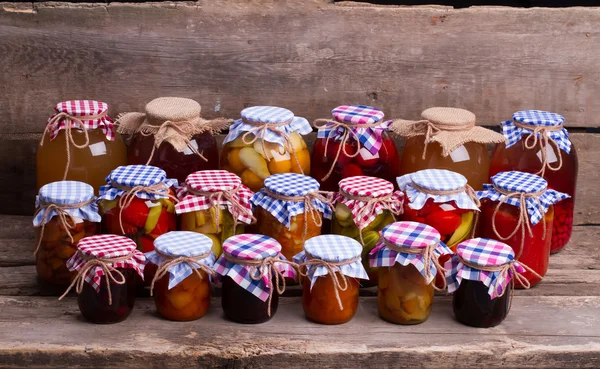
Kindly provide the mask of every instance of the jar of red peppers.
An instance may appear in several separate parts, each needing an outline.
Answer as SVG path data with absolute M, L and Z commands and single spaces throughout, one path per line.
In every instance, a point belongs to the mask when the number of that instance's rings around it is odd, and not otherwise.
M 318 119 L 313 123 L 318 130 L 317 139 L 314 145 L 312 156 L 313 168 L 313 177 L 319 181 L 323 190 L 336 192 L 339 181 L 345 178 L 355 176 L 374 176 L 393 182 L 398 174 L 398 153 L 393 140 L 387 134 L 388 127 L 391 121 L 383 121 L 384 116 L 383 112 L 373 107 L 360 105 L 343 105 L 332 110 L 333 119 Z
M 68 286 L 75 274 L 69 271 L 66 265 L 67 260 L 71 258 L 77 250 L 77 244 L 82 238 L 95 235 L 99 229 L 99 225 L 101 218 L 99 214 L 93 187 L 85 183 L 73 181 L 60 181 L 44 185 L 40 190 L 36 200 L 36 211 L 33 221 L 34 227 L 38 228 L 37 236 L 38 244 L 35 252 L 36 260 L 36 268 L 38 275 L 42 280 L 58 285 Z
M 491 178 L 491 184 L 486 184 L 483 191 L 477 192 L 481 202 L 481 216 L 478 226 L 477 234 L 481 237 L 495 239 L 506 242 L 514 251 L 516 260 L 530 268 L 523 275 L 531 286 L 535 286 L 546 273 L 548 268 L 553 221 L 553 205 L 570 196 L 548 188 L 547 181 L 536 175 L 522 172 L 513 171 L 499 173 Z M 518 280 L 515 287 L 524 288 L 523 284 Z
M 572 230 L 578 166 L 577 152 L 569 138 L 567 130 L 563 126 L 565 118 L 555 113 L 536 110 L 527 110 L 514 113 L 513 119 L 501 123 L 507 141 L 507 145 L 498 145 L 493 153 L 490 176 L 501 172 L 514 170 L 536 174 L 544 178 L 548 183 L 548 188 L 570 195 L 570 197 L 554 206 L 554 220 L 551 247 L 551 254 L 559 251 L 566 245 L 570 238 Z
M 95 235 L 81 240 L 78 245 L 78 252 L 66 263 L 69 270 L 76 272 L 76 277 L 60 299 L 64 298 L 71 288 L 75 287 L 78 294 L 78 302 L 79 308 L 84 318 L 92 323 L 107 324 L 121 322 L 129 316 L 133 308 L 135 300 L 135 281 L 137 277 L 142 278 L 145 264 L 145 258 L 143 254 L 136 250 L 136 244 L 130 239 L 122 236 L 112 235 Z

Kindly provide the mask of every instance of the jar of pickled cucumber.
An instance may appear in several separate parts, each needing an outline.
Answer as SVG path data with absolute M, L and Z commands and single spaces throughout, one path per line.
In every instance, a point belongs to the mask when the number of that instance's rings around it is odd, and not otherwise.
M 241 181 L 237 175 L 223 170 L 211 170 L 192 173 L 187 178 L 184 185 L 178 191 L 179 202 L 175 207 L 176 212 L 180 217 L 180 230 L 202 233 L 213 241 L 212 251 L 218 258 L 222 253 L 222 244 L 230 237 L 235 234 L 244 233 L 244 226 L 255 222 L 250 201 L 253 194 Z
M 297 117 L 289 110 L 282 108 L 270 106 L 254 106 L 242 110 L 240 119 L 234 122 L 225 138 L 221 158 L 221 168 L 236 174 L 241 177 L 242 183 L 256 193 L 263 187 L 265 179 L 272 174 L 289 173 L 289 172 L 310 175 L 311 168 L 309 151 L 302 136 L 312 132 L 312 127 L 305 118 Z

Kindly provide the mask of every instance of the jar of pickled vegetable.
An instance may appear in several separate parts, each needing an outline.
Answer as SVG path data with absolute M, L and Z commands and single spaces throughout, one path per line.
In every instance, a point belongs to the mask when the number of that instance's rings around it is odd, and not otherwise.
M 491 130 L 476 126 L 476 116 L 468 110 L 446 107 L 433 107 L 422 112 L 421 119 L 417 121 L 395 120 L 390 129 L 397 134 L 406 138 L 406 144 L 400 162 L 400 176 L 426 169 L 445 169 L 462 174 L 467 180 L 469 185 L 477 190 L 482 189 L 483 184 L 487 182 L 490 163 L 488 152 L 485 144 L 492 143 L 500 143 L 506 141 L 502 135 Z
M 79 242 L 77 252 L 66 262 L 69 270 L 77 273 L 71 284 L 59 299 L 64 298 L 73 286 L 78 294 L 78 303 L 80 311 L 85 319 L 93 323 L 106 324 L 121 322 L 129 316 L 133 308 L 135 300 L 135 278 L 143 278 L 143 272 L 145 264 L 145 258 L 143 254 L 136 250 L 136 244 L 130 239 L 122 236 L 112 235 L 94 235 L 83 239 Z
M 234 122 L 225 138 L 221 158 L 221 168 L 240 176 L 243 184 L 249 187 L 252 191 L 257 192 L 263 187 L 265 179 L 272 174 L 289 173 L 289 172 L 310 175 L 311 168 L 309 151 L 302 136 L 312 132 L 312 128 L 305 118 L 294 116 L 293 112 L 283 108 L 268 106 L 254 106 L 242 110 L 240 119 Z
M 108 115 L 108 105 L 102 102 L 90 100 L 74 100 L 59 103 L 55 108 L 56 113 L 50 117 L 37 150 L 36 159 L 37 189 L 48 183 L 64 180 L 73 180 L 90 184 L 97 194 L 106 177 L 114 168 L 127 163 L 126 147 L 120 135 L 115 132 L 114 124 Z
M 572 230 L 578 166 L 577 152 L 569 138 L 567 130 L 563 126 L 565 118 L 558 114 L 536 110 L 514 112 L 512 120 L 502 122 L 503 131 L 508 143 L 504 145 L 497 146 L 492 157 L 490 177 L 500 172 L 515 170 L 536 174 L 544 178 L 548 183 L 548 188 L 570 195 L 570 197 L 554 205 L 554 217 L 552 230 L 551 253 L 555 253 L 561 250 L 566 245 L 570 238 Z
M 160 235 L 155 241 L 155 250 L 145 254 L 148 265 L 152 264 L 158 267 L 151 283 L 150 292 L 153 296 L 158 313 L 167 319 L 177 321 L 188 321 L 195 320 L 205 315 L 210 305 L 211 296 L 209 275 L 213 274 L 212 266 L 215 261 L 215 256 L 211 250 L 213 243 L 209 237 L 195 232 L 177 231 Z
M 214 266 L 214 271 L 221 276 L 222 288 L 221 304 L 226 318 L 235 322 L 247 324 L 256 324 L 268 321 L 277 311 L 279 295 L 285 291 L 285 278 L 296 278 L 295 264 L 287 260 L 281 253 L 281 245 L 274 239 L 263 235 L 253 234 L 242 234 L 230 237 L 223 245 L 223 253 Z
M 548 268 L 553 221 L 553 205 L 570 196 L 548 188 L 547 181 L 536 175 L 522 172 L 512 171 L 499 173 L 491 178 L 491 184 L 486 184 L 483 191 L 477 192 L 481 200 L 481 218 L 478 225 L 477 235 L 481 237 L 495 239 L 506 242 L 514 251 L 516 260 L 530 268 L 523 275 L 531 286 L 537 285 L 546 273 Z M 518 280 L 515 287 L 520 288 L 526 287 Z
M 305 277 L 302 281 L 303 288 L 302 297 L 302 304 L 307 320 L 323 324 L 340 324 L 345 323 L 352 319 L 358 309 L 359 295 L 359 284 L 358 279 L 369 279 L 361 261 L 362 245 L 351 238 L 337 235 L 320 235 L 306 241 L 304 250 L 295 256 L 293 260 L 298 264 L 301 275 Z
M 200 116 L 201 108 L 200 104 L 191 99 L 175 97 L 162 97 L 150 101 L 145 108 L 145 113 L 127 113 L 120 116 L 117 120 L 119 133 L 132 135 L 128 153 L 128 161 L 130 165 L 143 164 L 156 166 L 164 170 L 169 178 L 175 178 L 182 184 L 188 175 L 199 170 L 219 169 L 219 154 L 216 140 L 213 135 L 226 128 L 229 124 L 228 120 L 221 118 L 210 120 L 205 120 Z
M 318 130 L 317 138 L 312 152 L 313 176 L 320 182 L 322 190 L 331 191 L 336 191 L 340 180 L 354 176 L 369 176 L 378 177 L 393 182 L 398 175 L 399 157 L 394 141 L 387 133 L 391 121 L 383 121 L 384 116 L 383 112 L 370 106 L 354 105 L 343 105 L 332 110 L 333 119 L 318 119 L 313 123 Z
M 282 247 L 282 254 L 289 260 L 302 251 L 304 244 L 308 239 L 320 235 L 323 217 L 330 220 L 332 216 L 331 194 L 325 194 L 319 191 L 319 183 L 313 178 L 304 175 L 293 173 L 271 175 L 265 181 L 265 187 L 251 198 L 251 202 L 255 207 L 257 222 L 257 233 L 266 235 L 278 241 Z
M 185 180 L 185 185 L 178 190 L 179 203 L 175 207 L 176 213 L 180 215 L 180 224 L 181 230 L 201 233 L 209 237 L 213 241 L 212 251 L 218 258 L 222 252 L 222 245 L 231 235 L 243 233 L 245 224 L 250 224 L 255 222 L 250 201 L 253 194 L 248 188 L 241 183 L 241 179 L 235 174 L 222 170 L 199 171 L 191 174 Z

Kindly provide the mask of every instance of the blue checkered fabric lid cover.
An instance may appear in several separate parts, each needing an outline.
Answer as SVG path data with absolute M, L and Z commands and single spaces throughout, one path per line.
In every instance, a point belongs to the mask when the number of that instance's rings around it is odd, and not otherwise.
M 43 204 L 54 204 L 63 205 L 80 203 L 89 201 L 94 198 L 94 191 L 93 187 L 86 183 L 74 181 L 60 181 L 47 184 L 40 188 L 39 194 L 36 198 L 36 208 L 40 208 Z M 64 209 L 67 213 L 76 218 L 93 222 L 100 222 L 101 218 L 98 212 L 98 207 L 95 201 L 87 205 L 73 209 Z M 48 210 L 41 209 L 36 215 L 33 220 L 33 225 L 37 227 L 41 226 L 45 216 L 46 223 L 56 215 L 56 211 L 52 209 Z
M 111 183 L 132 188 L 138 186 L 153 186 L 164 182 L 164 195 L 144 192 L 139 192 L 135 195 L 140 199 L 151 200 L 157 200 L 163 198 L 168 198 L 168 189 L 173 186 L 177 186 L 178 183 L 176 179 L 167 179 L 165 171 L 155 166 L 143 165 L 130 165 L 126 166 L 120 166 L 113 170 L 106 178 L 107 185 L 101 186 L 99 199 L 112 200 L 128 192 L 123 190 L 113 187 Z
M 501 123 L 504 136 L 507 140 L 507 148 L 518 142 L 522 136 L 531 134 L 535 128 L 542 126 L 551 127 L 561 126 L 566 119 L 562 116 L 555 113 L 538 110 L 526 110 L 513 113 L 513 119 L 505 121 Z M 560 130 L 554 131 L 548 131 L 548 136 L 556 142 L 559 148 L 567 153 L 570 153 L 571 147 L 571 143 L 569 139 L 568 131 L 564 128 Z M 524 125 L 531 126 L 531 129 L 515 126 L 514 121 Z
M 171 289 L 195 272 L 192 270 L 199 267 L 199 263 L 211 267 L 212 267 L 215 261 L 216 257 L 211 251 L 213 242 L 210 238 L 200 233 L 185 231 L 173 231 L 164 234 L 156 238 L 154 242 L 155 250 L 145 254 L 147 262 L 157 265 L 161 265 L 166 260 L 161 254 L 170 258 L 185 257 L 195 257 L 210 253 L 207 257 L 200 259 L 192 265 L 188 263 L 179 263 L 169 268 L 169 282 L 168 289 Z
M 382 237 L 388 242 L 399 247 L 415 249 L 422 249 L 433 244 L 437 245 L 433 252 L 438 256 L 453 253 L 441 240 L 439 232 L 434 228 L 424 224 L 416 222 L 409 222 L 403 221 L 390 224 L 382 229 Z M 411 254 L 398 252 L 394 250 L 389 249 L 385 243 L 380 239 L 369 255 L 370 267 L 388 267 L 392 266 L 396 263 L 406 266 L 411 264 L 427 279 L 427 274 L 423 260 L 424 256 L 421 254 Z M 430 271 L 429 279 L 426 283 L 431 283 L 435 277 L 437 272 L 434 263 L 430 263 L 429 267 Z
M 541 208 L 535 198 L 526 197 L 526 206 L 530 221 L 532 225 L 536 225 L 543 217 L 550 205 L 554 204 L 562 200 L 571 197 L 567 194 L 563 193 L 547 188 L 548 184 L 546 180 L 534 174 L 516 171 L 510 171 L 508 172 L 501 172 L 495 175 L 491 179 L 493 184 L 483 184 L 483 191 L 477 191 L 477 196 L 481 199 L 486 198 L 495 201 L 505 200 L 507 204 L 519 207 L 520 203 L 519 197 L 511 197 L 507 199 L 505 195 L 498 191 L 496 187 L 505 192 L 528 193 L 534 193 L 546 190 L 538 197 Z
M 283 108 L 271 106 L 254 106 L 242 110 L 241 115 L 242 119 L 236 120 L 229 129 L 229 132 L 224 141 L 224 144 L 232 141 L 241 136 L 246 132 L 250 131 L 256 128 L 255 126 L 245 123 L 244 120 L 259 123 L 271 123 L 275 124 L 289 122 L 289 124 L 270 128 L 261 132 L 258 136 L 268 142 L 276 143 L 284 146 L 286 141 L 278 134 L 273 132 L 274 129 L 285 133 L 288 135 L 294 132 L 304 135 L 312 132 L 312 128 L 309 122 L 304 117 L 296 117 L 290 110 Z
M 477 206 L 465 191 L 456 194 L 446 195 L 435 195 L 422 192 L 414 187 L 413 183 L 424 189 L 439 191 L 451 191 L 460 189 L 467 185 L 467 179 L 461 174 L 447 170 L 439 169 L 427 169 L 412 173 L 396 178 L 400 189 L 405 192 L 410 202 L 409 207 L 416 210 L 422 209 L 428 199 L 432 198 L 434 202 L 439 203 L 454 201 L 457 207 L 467 210 L 479 210 Z

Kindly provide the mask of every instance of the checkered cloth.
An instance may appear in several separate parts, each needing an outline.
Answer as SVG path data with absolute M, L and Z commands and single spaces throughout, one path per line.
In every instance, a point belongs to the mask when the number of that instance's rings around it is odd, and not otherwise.
M 155 250 L 145 254 L 148 263 L 151 263 L 159 266 L 166 261 L 161 254 L 174 259 L 180 257 L 195 257 L 203 255 L 210 252 L 209 256 L 202 259 L 198 259 L 198 263 L 191 265 L 187 263 L 181 263 L 174 265 L 169 268 L 169 282 L 168 289 L 171 289 L 188 277 L 193 273 L 195 268 L 199 268 L 199 263 L 211 267 L 212 267 L 215 261 L 216 257 L 211 251 L 213 242 L 209 237 L 195 232 L 181 231 L 174 231 L 162 235 L 156 238 L 154 242 Z
M 45 203 L 62 205 L 73 204 L 89 201 L 94 198 L 94 191 L 93 187 L 86 183 L 74 181 L 59 181 L 47 184 L 42 187 L 36 199 L 36 208 L 40 208 L 41 202 Z M 79 208 L 71 209 L 64 209 L 65 212 L 77 219 L 86 220 L 92 222 L 100 222 L 101 218 L 98 212 L 98 207 L 96 201 L 90 204 Z M 55 210 L 51 209 L 46 216 L 46 210 L 42 210 L 37 213 L 33 220 L 34 227 L 38 227 L 42 225 L 45 216 L 46 223 L 52 219 L 57 214 Z
M 133 268 L 143 280 L 143 272 L 146 260 L 144 254 L 136 249 L 136 243 L 129 238 L 122 236 L 107 234 L 105 235 L 96 235 L 84 238 L 78 243 L 78 252 L 73 255 L 66 263 L 67 268 L 71 271 L 78 271 L 85 266 L 86 262 L 85 257 L 93 259 L 100 258 L 117 258 L 126 256 L 133 253 L 132 257 L 127 260 L 111 263 L 113 268 Z M 104 272 L 101 267 L 96 266 L 91 268 L 85 277 L 85 282 L 89 283 L 98 293 Z
M 55 110 L 57 112 L 48 119 L 49 124 L 55 116 L 61 113 L 65 113 L 75 117 L 89 116 L 101 114 L 108 111 L 108 106 L 106 103 L 92 100 L 74 100 L 62 102 L 56 105 Z M 84 127 L 88 130 L 100 128 L 107 139 L 111 141 L 115 140 L 115 133 L 114 124 L 110 117 L 106 116 L 99 119 L 89 120 L 82 120 Z M 50 140 L 55 139 L 60 130 L 64 129 L 69 121 L 66 117 L 65 119 L 55 122 L 53 127 L 49 127 L 50 135 Z M 71 126 L 75 128 L 79 128 L 79 123 L 72 121 Z
M 457 247 L 457 254 L 445 263 L 444 267 L 447 271 L 446 278 L 449 293 L 456 291 L 463 279 L 483 282 L 485 286 L 489 287 L 488 293 L 489 293 L 491 300 L 502 294 L 513 277 L 513 272 L 509 269 L 507 275 L 503 277 L 500 272 L 492 272 L 475 269 L 465 265 L 459 260 L 459 256 L 466 262 L 483 267 L 500 266 L 513 261 L 515 256 L 511 247 L 506 244 L 496 240 L 478 238 L 462 241 Z M 514 262 L 515 270 L 519 273 L 524 273 L 525 269 L 518 262 Z M 499 282 L 498 290 L 493 288 L 497 278 L 502 278 Z
M 381 121 L 384 116 L 383 112 L 373 107 L 360 105 L 342 105 L 332 110 L 332 114 L 335 120 L 342 123 L 359 124 L 375 124 Z M 376 155 L 381 147 L 382 143 L 382 133 L 387 130 L 392 121 L 383 121 L 377 127 L 359 128 L 349 128 L 358 138 L 360 142 L 372 155 Z M 336 140 L 341 140 L 344 132 L 344 128 L 340 127 L 335 128 L 330 124 L 318 129 L 317 138 L 332 138 Z M 334 133 L 330 132 L 334 129 Z
M 249 213 L 236 214 L 238 221 L 248 224 L 252 223 L 252 217 L 247 214 L 251 214 L 252 208 L 250 202 L 253 193 L 249 188 L 242 184 L 241 179 L 236 175 L 227 171 L 221 170 L 206 170 L 196 172 L 191 174 L 186 178 L 185 185 L 180 188 L 177 192 L 177 196 L 179 200 L 175 207 L 176 213 L 180 214 L 198 211 L 206 210 L 215 205 L 209 196 L 200 196 L 189 193 L 189 190 L 210 193 L 216 193 L 238 189 L 233 196 L 233 199 L 247 209 Z M 217 204 L 222 208 L 228 210 L 230 214 L 234 214 L 234 208 L 230 200 L 221 197 Z
M 433 244 L 437 245 L 433 252 L 438 256 L 449 254 L 453 253 L 440 239 L 440 235 L 438 231 L 432 227 L 421 223 L 404 221 L 393 223 L 385 227 L 382 232 L 382 236 L 388 242 L 399 247 L 415 249 L 422 249 Z M 406 266 L 411 264 L 427 279 L 427 274 L 422 254 L 412 254 L 402 253 L 389 249 L 381 239 L 371 251 L 369 255 L 370 267 L 390 267 L 397 263 Z M 431 284 L 437 273 L 436 267 L 432 261 L 429 266 L 430 271 L 429 280 L 426 282 Z
M 303 251 L 293 257 L 294 262 L 300 264 L 306 262 L 308 259 L 305 251 L 316 258 L 329 262 L 345 262 L 360 256 L 363 248 L 359 242 L 351 238 L 343 236 L 330 234 L 317 236 L 310 239 L 305 242 Z M 368 280 L 368 276 L 362 264 L 360 259 L 350 264 L 339 266 L 341 273 L 346 276 Z M 327 267 L 308 264 L 306 272 L 311 280 L 311 289 L 318 277 L 329 274 Z
M 537 110 L 526 110 L 513 113 L 513 120 L 508 120 L 501 123 L 502 127 L 503 133 L 507 140 L 507 148 L 518 142 L 524 135 L 527 136 L 532 133 L 535 128 L 540 126 L 555 127 L 564 124 L 565 118 L 559 114 Z M 563 128 L 558 131 L 548 131 L 548 136 L 556 142 L 559 148 L 569 154 L 571 149 L 571 144 L 567 130 Z M 526 125 L 531 126 L 531 130 L 515 126 L 514 121 Z
M 400 189 L 405 192 L 410 202 L 409 207 L 416 210 L 422 209 L 428 199 L 432 198 L 435 203 L 444 203 L 454 201 L 457 207 L 466 210 L 479 210 L 477 206 L 469 196 L 466 191 L 456 194 L 448 195 L 434 195 L 422 192 L 413 187 L 413 183 L 422 188 L 437 191 L 448 191 L 457 190 L 464 187 L 467 183 L 467 179 L 459 173 L 440 169 L 427 169 L 412 173 L 396 178 Z
M 268 106 L 254 106 L 242 110 L 241 114 L 242 118 L 235 121 L 229 129 L 229 132 L 224 141 L 224 144 L 232 141 L 241 136 L 245 133 L 256 128 L 255 126 L 245 123 L 244 120 L 259 123 L 281 123 L 291 121 L 290 124 L 278 127 L 274 127 L 264 131 L 264 134 L 259 134 L 259 138 L 263 139 L 268 142 L 276 143 L 285 146 L 285 141 L 281 136 L 271 131 L 276 130 L 286 133 L 288 135 L 294 132 L 304 135 L 312 132 L 312 128 L 309 122 L 304 117 L 296 117 L 290 110 L 278 107 Z
M 143 186 L 147 187 L 156 185 L 164 181 L 164 195 L 143 192 L 139 192 L 136 196 L 141 199 L 156 200 L 163 198 L 168 198 L 168 189 L 173 186 L 177 185 L 177 179 L 167 179 L 165 171 L 155 166 L 143 165 L 130 165 L 126 166 L 120 166 L 113 170 L 106 178 L 107 185 L 101 186 L 99 199 L 113 200 L 127 192 L 116 188 L 111 185 L 111 181 L 118 185 L 130 187 Z
M 286 260 L 284 256 L 280 254 L 281 250 L 281 245 L 274 239 L 267 236 L 254 234 L 244 234 L 240 235 L 235 235 L 227 239 L 223 245 L 223 255 L 218 259 L 214 265 L 215 272 L 222 276 L 227 276 L 231 278 L 240 286 L 250 292 L 261 300 L 266 301 L 269 297 L 271 288 L 276 287 L 270 285 L 268 276 L 255 280 L 251 278 L 251 274 L 257 278 L 262 273 L 264 268 L 258 270 L 254 267 L 241 265 L 228 261 L 225 257 L 225 255 L 240 259 L 249 260 L 262 260 L 268 258 L 276 258 L 282 260 Z M 275 267 L 282 272 L 285 277 L 294 278 L 296 277 L 295 269 L 290 265 L 286 263 L 275 263 Z
M 533 174 L 515 171 L 501 172 L 495 175 L 491 179 L 493 184 L 483 184 L 483 191 L 477 191 L 477 196 L 481 199 L 486 198 L 495 201 L 503 200 L 506 196 L 496 190 L 494 185 L 503 191 L 522 193 L 534 193 L 546 189 L 544 193 L 538 197 L 541 207 L 538 204 L 535 198 L 526 197 L 526 208 L 532 225 L 536 225 L 547 211 L 550 205 L 554 204 L 562 200 L 571 197 L 567 194 L 563 193 L 551 189 L 547 189 L 548 183 L 543 178 Z M 505 201 L 507 204 L 519 207 L 520 203 L 519 197 L 512 197 Z

